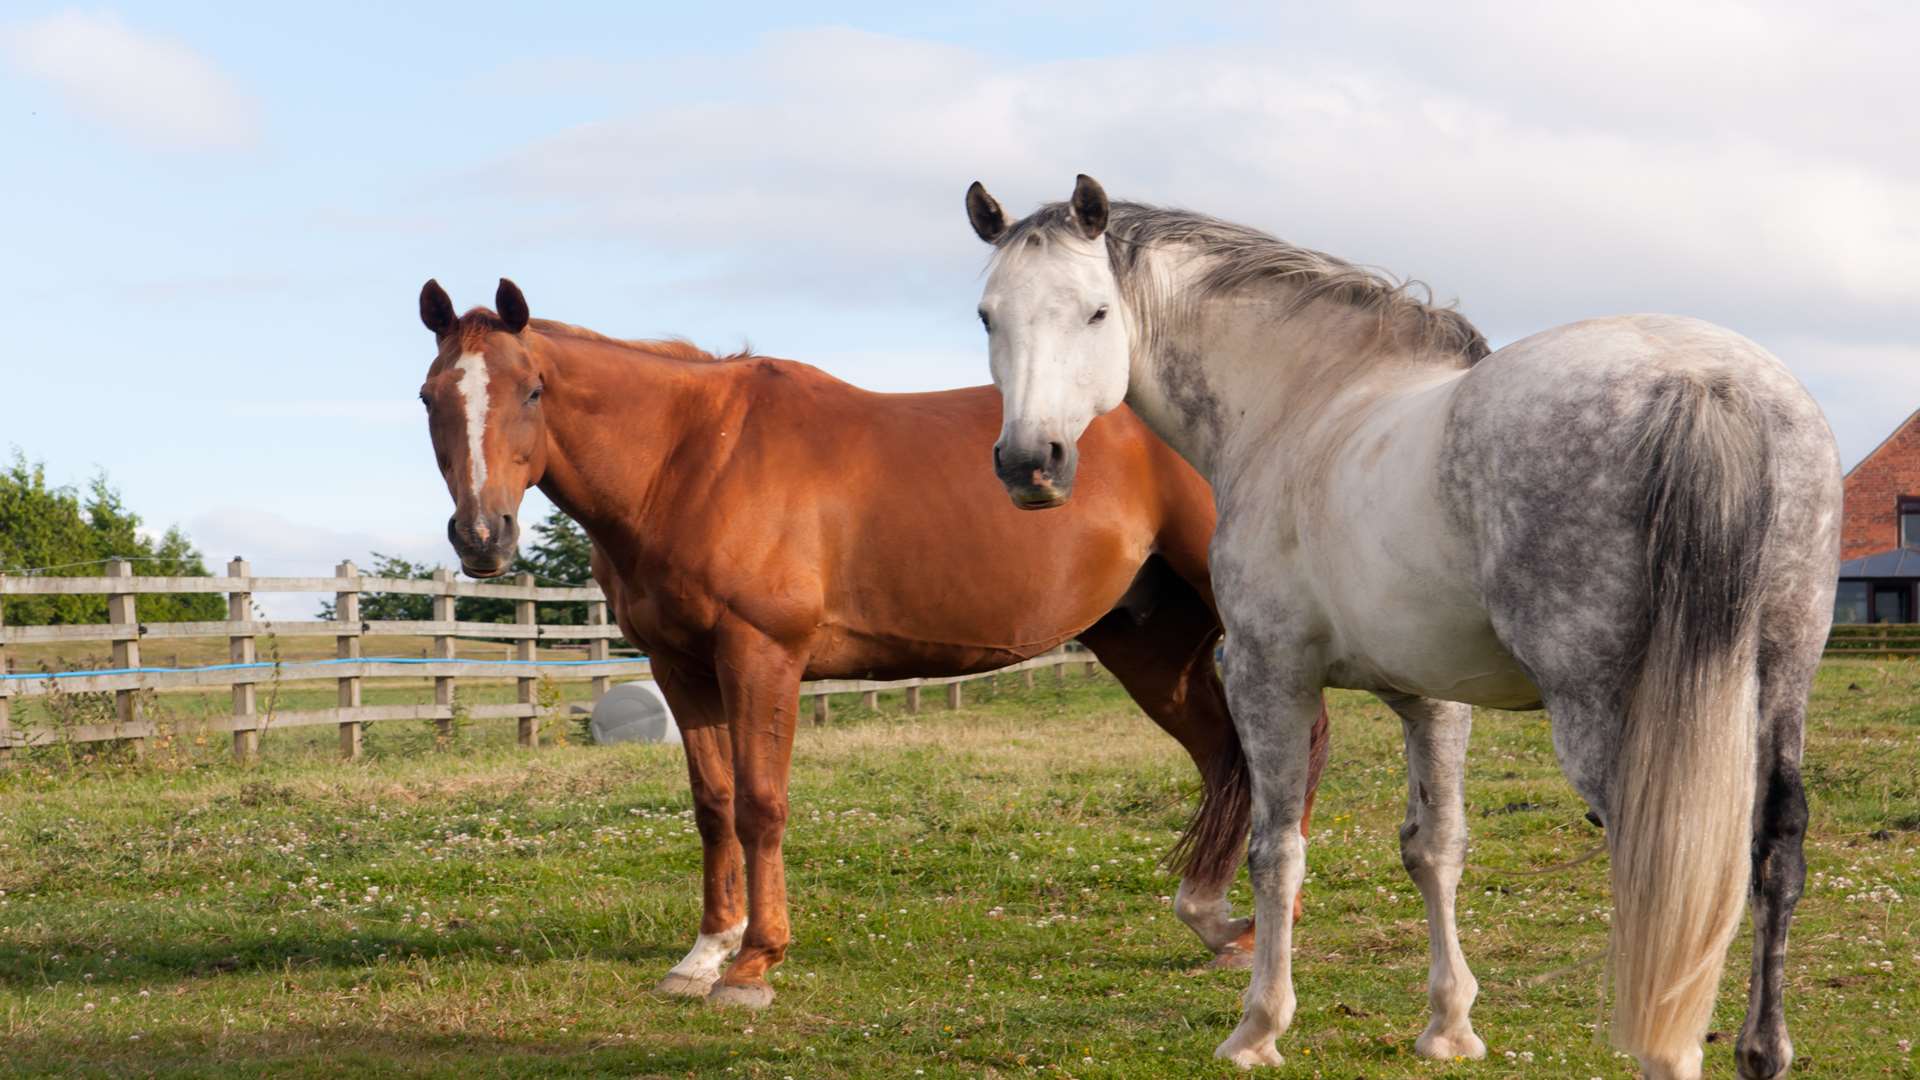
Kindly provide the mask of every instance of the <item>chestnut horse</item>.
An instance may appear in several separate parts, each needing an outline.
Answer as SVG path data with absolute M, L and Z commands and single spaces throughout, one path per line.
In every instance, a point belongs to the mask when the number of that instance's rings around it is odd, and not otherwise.
M 438 345 L 421 393 L 439 466 L 456 506 L 447 533 L 469 576 L 505 573 L 516 548 L 518 504 L 532 484 L 581 525 L 594 543 L 594 572 L 627 639 L 645 649 L 682 732 L 704 860 L 704 904 L 697 942 L 659 989 L 757 1008 L 773 999 L 767 977 L 790 941 L 782 851 L 799 684 L 807 678 L 903 678 L 985 672 L 1034 656 L 1078 636 L 1114 674 L 1147 714 L 1181 743 L 1203 774 L 1202 803 L 1176 851 L 1183 875 L 1175 910 L 1225 964 L 1243 964 L 1253 941 L 1250 920 L 1231 918 L 1225 896 L 1244 847 L 1249 808 L 1244 766 L 1213 656 L 1221 634 L 1206 567 L 1215 514 L 1209 488 L 1187 464 L 1124 411 L 1093 424 L 1080 446 L 1094 445 L 1071 507 L 1043 515 L 1013 509 L 984 468 L 1000 420 L 1000 397 L 992 387 L 923 394 L 871 394 L 800 363 L 754 356 L 716 358 L 679 342 L 625 342 L 530 315 L 521 291 L 503 278 L 493 311 L 477 308 L 460 317 L 436 281 L 422 288 L 420 314 Z M 1324 720 L 1311 754 L 1315 778 L 1326 757 Z

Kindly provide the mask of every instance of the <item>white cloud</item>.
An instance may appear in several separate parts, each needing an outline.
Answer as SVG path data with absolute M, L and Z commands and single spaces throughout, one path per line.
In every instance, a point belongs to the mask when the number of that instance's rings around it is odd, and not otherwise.
M 1839 17 L 1805 8 L 1744 4 L 1597 10 L 1522 3 L 1467 13 L 1425 5 L 1368 5 L 1345 16 L 1283 7 L 1232 47 L 1184 47 L 1084 60 L 1020 60 L 844 29 L 772 35 L 729 63 L 711 93 L 658 106 L 642 87 L 617 120 L 563 130 L 472 176 L 526 232 L 574 242 L 617 242 L 680 263 L 684 291 L 859 310 L 970 311 L 984 253 L 963 222 L 961 192 L 977 176 L 1015 213 L 1066 194 L 1076 171 L 1097 175 L 1115 196 L 1184 205 L 1261 226 L 1293 240 L 1429 281 L 1500 341 L 1590 315 L 1659 309 L 1711 318 L 1763 340 L 1795 343 L 1781 355 L 1825 397 L 1839 431 L 1874 422 L 1842 369 L 1860 357 L 1907 357 L 1920 290 L 1920 140 L 1912 137 L 1902 46 L 1920 36 L 1920 10 Z
M 1920 406 L 1920 343 L 1859 345 L 1790 339 L 1768 343 L 1779 356 L 1803 375 L 1827 414 L 1838 441 L 1843 463 L 1849 468 L 1876 446 Z
M 0 30 L 0 48 L 16 68 L 53 86 L 72 110 L 161 149 L 229 149 L 249 146 L 259 138 L 257 104 L 206 57 L 176 40 L 134 29 L 112 13 L 69 10 Z
M 370 554 L 375 551 L 433 564 L 452 564 L 451 553 L 444 535 L 432 532 L 380 532 L 364 529 L 333 529 L 246 506 L 221 506 L 192 517 L 184 528 L 212 571 L 221 574 L 230 558 L 245 557 L 255 574 L 267 576 L 332 576 L 339 562 L 350 558 L 363 567 L 370 565 Z M 270 618 L 312 618 L 321 600 L 332 598 L 318 594 L 259 594 L 254 598 Z

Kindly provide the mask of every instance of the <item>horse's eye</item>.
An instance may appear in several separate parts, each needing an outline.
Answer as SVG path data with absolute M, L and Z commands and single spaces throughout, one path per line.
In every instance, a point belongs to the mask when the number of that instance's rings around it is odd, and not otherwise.
M 431 407 L 431 403 L 425 392 L 421 392 L 418 397 L 423 406 Z
M 536 385 L 529 394 L 527 400 L 527 405 L 532 405 L 540 402 L 544 387 L 541 385 Z
M 1089 325 L 1097 324 L 1103 321 L 1106 317 L 1108 313 L 1108 307 L 1102 304 L 1093 314 L 1088 321 Z
M 991 320 L 986 312 L 983 310 L 978 312 L 978 316 L 985 332 L 991 333 Z

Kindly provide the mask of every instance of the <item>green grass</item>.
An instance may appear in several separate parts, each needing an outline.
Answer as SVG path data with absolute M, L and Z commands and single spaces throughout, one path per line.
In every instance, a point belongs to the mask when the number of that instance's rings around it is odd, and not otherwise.
M 1053 687 L 969 691 L 969 708 L 904 717 L 890 700 L 877 715 L 840 698 L 832 727 L 802 732 L 787 849 L 796 937 L 771 1010 L 752 1016 L 654 996 L 649 988 L 691 943 L 698 914 L 698 856 L 680 752 L 670 747 L 512 749 L 509 723 L 475 725 L 452 752 L 434 752 L 423 725 L 373 725 L 366 762 L 338 764 L 325 741 L 269 738 L 259 767 L 229 765 L 219 745 L 126 764 L 110 755 L 78 766 L 47 749 L 0 778 L 0 1067 L 8 1075 L 876 1076 L 1227 1076 L 1208 1055 L 1234 1024 L 1245 973 L 1202 971 L 1204 951 L 1169 911 L 1175 882 L 1154 865 L 1184 817 L 1192 776 L 1184 759 L 1106 678 Z M 1627 1077 L 1634 1071 L 1594 1036 L 1607 907 L 1604 858 L 1542 877 L 1509 873 L 1575 858 L 1599 840 L 1555 767 L 1543 716 L 1480 712 L 1470 766 L 1474 861 L 1461 890 L 1462 942 L 1483 987 L 1475 1022 L 1491 1048 L 1486 1062 L 1423 1063 L 1411 1051 L 1424 1020 L 1425 931 L 1418 897 L 1399 866 L 1395 835 L 1405 792 L 1397 722 L 1363 695 L 1335 694 L 1334 754 L 1319 803 L 1295 972 L 1301 1001 L 1281 1075 L 1339 1077 Z M 1806 771 L 1812 790 L 1811 876 L 1793 939 L 1789 1008 L 1804 1077 L 1912 1076 L 1917 1061 L 1898 1044 L 1920 1033 L 1920 662 L 1831 662 L 1818 682 Z M 1726 1076 L 1744 1002 L 1747 941 L 1737 942 L 1708 1049 L 1708 1074 Z

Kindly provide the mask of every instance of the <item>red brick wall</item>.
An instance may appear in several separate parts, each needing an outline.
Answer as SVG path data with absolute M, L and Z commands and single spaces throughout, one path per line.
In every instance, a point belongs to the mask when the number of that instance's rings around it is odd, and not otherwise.
M 1899 546 L 1897 507 L 1901 496 L 1920 497 L 1920 410 L 1908 418 L 1883 444 L 1862 461 L 1846 476 L 1841 558 L 1852 559 Z

